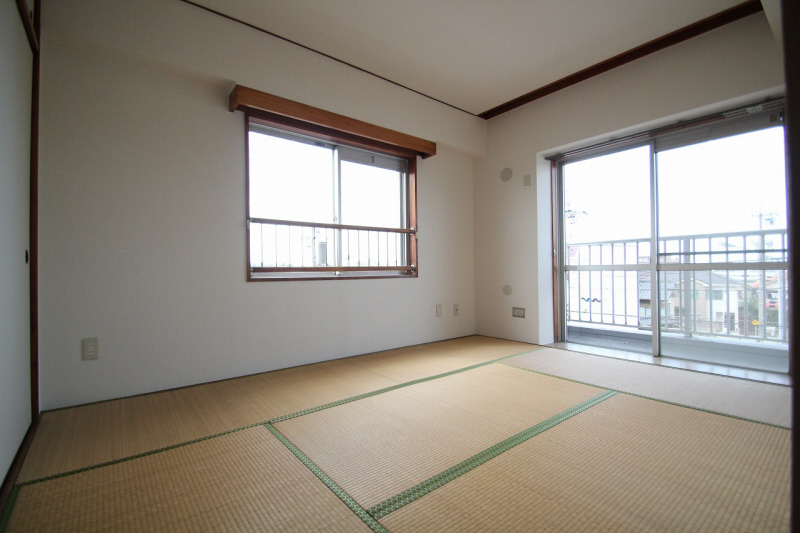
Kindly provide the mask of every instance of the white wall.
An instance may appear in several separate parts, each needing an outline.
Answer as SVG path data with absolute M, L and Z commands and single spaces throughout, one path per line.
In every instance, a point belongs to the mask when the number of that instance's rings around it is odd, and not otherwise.
M 32 63 L 32 54 L 15 3 L 7 1 L 0 4 L 0 101 L 0 429 L 0 479 L 4 477 L 31 422 L 29 294 L 29 269 L 25 262 L 25 253 L 29 245 L 29 177 Z
M 527 342 L 548 343 L 553 341 L 550 181 L 550 164 L 542 158 L 559 151 L 674 122 L 679 118 L 695 116 L 782 93 L 783 71 L 780 45 L 775 41 L 763 14 L 757 14 L 637 61 L 539 100 L 489 121 L 489 155 L 476 162 L 475 193 L 476 304 L 478 333 Z M 511 318 L 511 306 L 526 307 L 527 319 Z M 504 167 L 513 169 L 513 179 L 506 183 L 499 179 Z M 532 189 L 522 189 L 522 177 L 531 173 L 534 183 Z M 505 296 L 501 290 L 506 283 L 514 289 L 510 296 Z
M 41 354 L 42 408 L 47 409 L 474 333 L 540 343 L 552 341 L 549 165 L 542 157 L 558 150 L 649 127 L 779 92 L 783 79 L 780 53 L 763 15 L 757 15 L 653 55 L 493 119 L 488 123 L 307 51 L 174 0 L 45 0 L 42 96 L 41 219 Z M 234 82 L 438 142 L 440 154 L 419 164 L 420 275 L 419 279 L 256 283 L 244 282 L 244 170 L 243 117 L 226 110 L 227 94 Z M 100 360 L 80 362 L 80 338 L 100 337 Z M 510 306 L 526 307 L 527 319 L 511 318 Z M 498 179 L 503 167 L 513 168 L 514 178 L 507 184 Z M 533 188 L 522 189 L 523 175 L 533 175 Z M 445 317 L 433 317 L 436 303 L 444 304 Z M 461 304 L 461 317 L 452 317 L 452 303 Z M 509 297 L 501 292 L 506 283 L 514 289 Z
M 307 50 L 177 0 L 43 0 L 44 31 L 60 31 L 125 52 L 135 60 L 157 64 L 173 70 L 190 71 L 202 76 L 228 80 L 266 92 L 441 143 L 471 154 L 484 154 L 486 150 L 486 122 L 482 120 Z
M 419 278 L 339 281 L 245 282 L 245 163 L 243 114 L 227 111 L 228 81 L 198 72 L 190 73 L 76 39 L 52 27 L 56 4 L 45 2 L 42 70 L 40 223 L 41 359 L 42 409 L 47 409 L 162 389 L 374 351 L 472 334 L 475 330 L 473 255 L 473 159 L 441 144 L 439 154 L 418 164 Z M 420 123 L 406 132 L 417 135 L 440 131 L 446 136 L 453 125 L 437 113 L 423 121 L 415 106 L 404 113 Z M 261 73 L 267 81 L 305 72 L 307 63 L 287 63 Z M 99 361 L 80 360 L 80 338 L 99 336 Z M 460 317 L 435 317 L 436 303 L 461 305 Z M 392 110 L 393 85 L 386 92 L 366 87 L 387 111 Z M 140 30 L 156 39 L 162 29 L 158 20 Z M 327 109 L 345 114 L 333 98 Z M 338 73 L 344 84 L 355 84 L 344 71 Z M 356 103 L 365 94 L 353 87 Z M 387 113 L 399 118 L 403 111 Z M 269 91 L 269 86 L 250 84 Z

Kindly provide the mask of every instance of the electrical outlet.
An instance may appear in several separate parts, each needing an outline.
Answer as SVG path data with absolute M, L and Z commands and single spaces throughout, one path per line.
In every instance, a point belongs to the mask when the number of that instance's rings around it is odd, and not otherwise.
M 82 339 L 82 352 L 81 356 L 82 360 L 95 360 L 99 358 L 99 347 L 98 338 L 86 338 Z
M 453 304 L 453 316 L 459 316 L 459 304 Z
M 525 318 L 525 308 L 513 307 L 512 308 L 512 317 Z
M 436 307 L 436 317 L 441 317 L 442 315 L 442 306 L 441 304 L 437 304 Z

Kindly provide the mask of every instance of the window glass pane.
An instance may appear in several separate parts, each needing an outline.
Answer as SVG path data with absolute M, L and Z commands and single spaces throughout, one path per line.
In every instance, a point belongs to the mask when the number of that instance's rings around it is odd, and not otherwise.
M 614 257 L 613 263 L 635 264 L 639 262 L 637 254 L 645 252 L 636 249 L 636 240 L 650 239 L 650 146 L 636 148 L 564 165 L 564 227 L 566 244 L 628 241 L 630 258 Z
M 402 196 L 403 174 L 396 171 L 360 164 L 348 161 L 341 161 L 341 223 L 348 225 L 400 228 L 405 227 Z
M 696 252 L 712 251 L 724 256 L 721 252 L 738 252 L 742 250 L 741 240 L 745 233 L 786 228 L 785 160 L 783 127 L 774 127 L 660 152 L 656 155 L 659 184 L 659 230 L 661 238 L 690 235 L 706 235 L 738 233 L 738 244 L 729 239 L 726 250 L 724 238 L 715 238 L 711 243 L 698 241 L 685 243 L 687 252 L 695 252 L 698 257 L 696 262 L 709 262 L 709 255 Z M 762 249 L 760 236 L 748 235 L 753 240 L 759 243 L 752 248 Z
M 662 312 L 661 319 L 661 352 L 665 355 L 720 364 L 756 368 L 776 372 L 786 372 L 788 368 L 787 346 L 789 317 L 787 270 L 743 270 L 660 271 L 659 275 Z
M 564 289 L 565 332 L 567 341 L 648 352 L 658 347 L 661 354 L 693 360 L 780 372 L 788 369 L 787 344 L 790 323 L 786 263 L 788 257 L 784 133 L 776 114 L 735 120 L 655 139 L 656 157 L 645 147 L 561 164 L 565 253 Z M 659 265 L 657 277 L 643 267 L 650 260 L 650 165 L 656 182 L 659 237 L 657 247 Z M 660 337 L 653 336 L 656 323 L 660 328 Z M 613 264 L 614 271 L 599 270 Z
M 250 217 L 309 222 L 334 223 L 334 150 L 327 147 L 280 138 L 250 130 L 249 136 Z
M 409 266 L 415 244 L 407 234 L 394 232 L 393 228 L 408 228 L 409 199 L 408 194 L 408 159 L 370 152 L 252 124 L 248 133 L 249 153 L 249 222 L 251 279 L 334 278 L 398 275 L 415 275 L 415 269 L 391 268 Z M 388 229 L 340 229 L 339 225 Z M 329 267 L 343 267 L 341 271 Z

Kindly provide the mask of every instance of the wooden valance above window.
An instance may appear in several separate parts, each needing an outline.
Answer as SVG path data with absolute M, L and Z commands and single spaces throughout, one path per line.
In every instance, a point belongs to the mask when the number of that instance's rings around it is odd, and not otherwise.
M 273 125 L 282 129 L 302 133 L 314 132 L 314 136 L 399 156 L 406 157 L 420 155 L 423 159 L 436 154 L 436 143 L 416 137 L 310 106 L 249 88 L 237 85 L 230 94 L 229 101 L 230 111 L 241 111 L 267 125 Z

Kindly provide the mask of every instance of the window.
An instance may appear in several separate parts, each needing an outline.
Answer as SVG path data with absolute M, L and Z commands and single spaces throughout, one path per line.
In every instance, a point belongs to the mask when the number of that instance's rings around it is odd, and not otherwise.
M 242 86 L 237 84 L 229 95 L 229 111 L 244 111 L 246 130 L 247 172 L 247 281 L 316 279 L 397 278 L 417 277 L 418 273 L 416 211 L 416 161 L 418 156 L 424 159 L 436 155 L 437 143 Z
M 412 197 L 409 193 L 409 176 L 415 160 L 396 157 L 268 127 L 250 119 L 248 134 L 248 217 L 249 255 L 251 279 L 326 279 L 364 277 L 412 276 L 416 274 L 416 266 L 412 260 L 411 248 L 416 238 L 410 220 Z
M 726 363 L 780 371 L 785 371 L 789 319 L 786 184 L 782 99 L 775 99 L 553 156 L 556 259 L 559 285 L 555 294 L 557 339 L 618 347 L 620 337 L 626 338 L 626 348 L 659 355 L 723 362 L 709 343 L 726 343 Z M 660 311 L 652 319 L 641 310 L 637 321 L 630 311 L 637 301 L 652 300 Z

